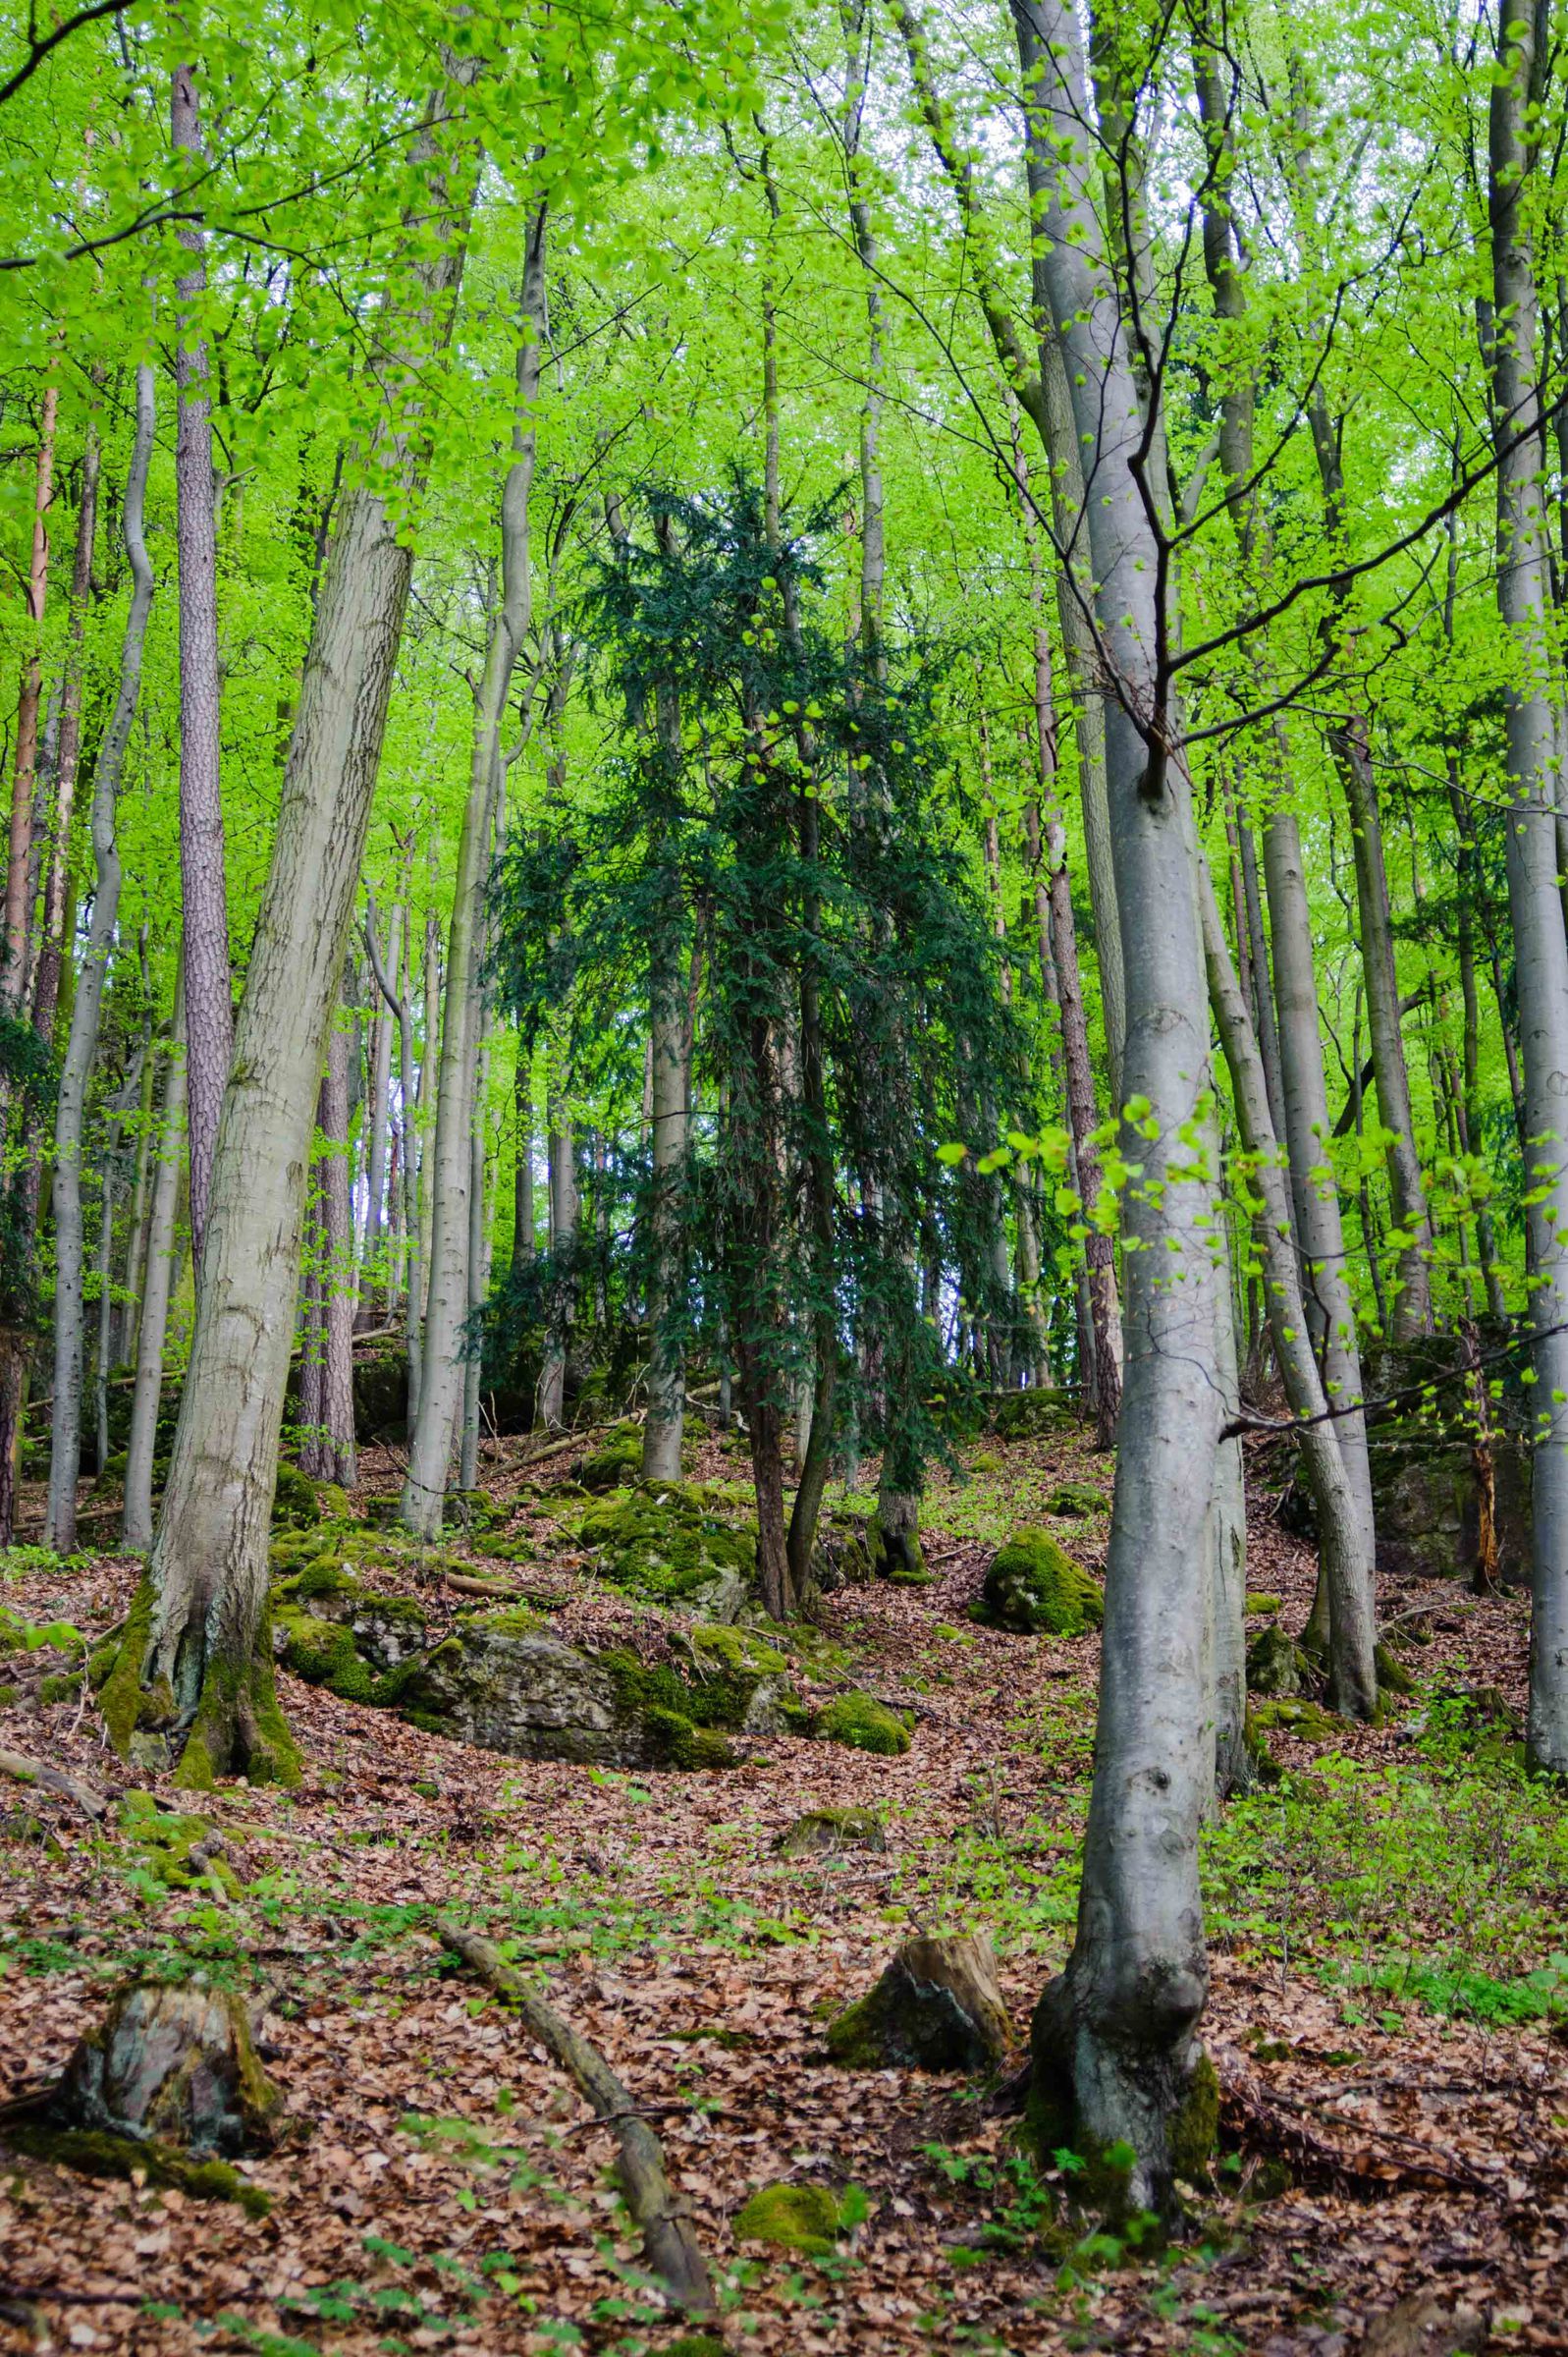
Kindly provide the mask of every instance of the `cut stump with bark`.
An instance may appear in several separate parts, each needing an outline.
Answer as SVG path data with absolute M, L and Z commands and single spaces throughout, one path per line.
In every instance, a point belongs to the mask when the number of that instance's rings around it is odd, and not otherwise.
M 868 1995 L 851 2005 L 828 2027 L 828 2047 L 835 2060 L 849 2068 L 912 2067 L 937 2071 L 978 2071 L 1000 2066 L 1011 2049 L 1011 2031 L 999 1984 L 991 1937 L 983 1933 L 951 1937 L 916 1937 L 904 1943 Z

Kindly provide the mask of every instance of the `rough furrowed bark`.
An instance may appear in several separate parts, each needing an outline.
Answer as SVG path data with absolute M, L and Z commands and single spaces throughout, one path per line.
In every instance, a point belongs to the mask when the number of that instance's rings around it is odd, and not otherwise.
M 669 2182 L 661 2147 L 630 2094 L 600 2054 L 506 1962 L 495 1945 L 444 1919 L 436 1926 L 442 1942 L 514 2008 L 525 2030 L 569 2077 L 600 2119 L 614 2129 L 619 2150 L 616 2173 L 628 2208 L 641 2232 L 648 2262 L 676 2305 L 698 2317 L 713 2314 L 717 2304 L 708 2269 L 691 2227 L 688 2213 Z
M 219 1133 L 195 1329 L 139 1637 L 129 1632 L 119 1668 L 157 1707 L 165 1705 L 183 1749 L 178 1777 L 195 1785 L 223 1773 L 291 1777 L 297 1767 L 273 1698 L 265 1622 L 270 1514 L 298 1285 L 301 1202 L 317 1090 L 356 890 L 411 569 L 406 526 L 383 492 L 363 483 L 343 500 L 317 601 Z M 477 67 L 463 66 L 432 108 L 422 138 L 426 159 L 450 170 L 441 254 L 405 270 L 406 305 L 386 328 L 386 370 L 412 405 L 414 377 L 401 366 L 397 338 L 439 347 L 449 332 L 474 184 L 473 155 L 450 109 Z M 376 461 L 410 495 L 422 480 L 424 425 L 413 406 L 386 424 Z M 113 1734 L 130 1742 L 123 1710 Z
M 1217 2086 L 1196 2034 L 1209 1987 L 1197 1864 L 1199 1828 L 1212 1799 L 1212 1748 L 1204 1734 L 1210 1521 L 1221 1398 L 1215 1370 L 1214 1179 L 1201 1141 L 1209 1118 L 1208 1016 L 1190 814 L 1182 764 L 1155 758 L 1165 715 L 1153 712 L 1159 567 L 1134 462 L 1142 431 L 1136 389 L 1091 192 L 1087 83 L 1079 24 L 1062 0 L 1013 0 L 1031 153 L 1042 180 L 1041 266 L 1083 443 L 1100 642 L 1119 691 L 1107 702 L 1107 773 L 1128 1017 L 1121 1078 L 1125 1104 L 1138 1110 L 1124 1145 L 1141 1172 L 1127 1191 L 1123 1402 L 1108 1559 L 1096 1759 L 1076 1939 L 1064 1973 L 1044 1992 L 1035 2018 L 1029 2122 L 1037 2143 L 1069 2146 L 1117 2177 L 1112 2195 L 1135 2208 L 1170 2215 L 1176 2179 L 1202 2174 L 1213 2135 Z M 1131 2148 L 1130 2165 L 1114 2170 L 1111 2148 Z
M 143 502 L 154 432 L 153 373 L 144 362 L 136 371 L 136 425 L 123 507 L 123 537 L 133 580 L 115 708 L 97 759 L 91 821 L 96 883 L 89 932 L 61 1076 L 55 1127 L 56 1293 L 54 1339 L 54 1397 L 46 1542 L 64 1555 L 75 1550 L 83 1365 L 83 1244 L 81 1155 L 86 1092 L 96 1052 L 106 972 L 115 935 L 122 876 L 115 830 L 119 782 L 139 691 L 143 645 L 155 583 L 143 532 Z M 112 1198 L 105 1187 L 105 1219 Z
M 1526 1155 L 1538 1423 L 1533 1453 L 1532 1617 L 1527 1757 L 1537 1770 L 1568 1778 L 1568 953 L 1559 899 L 1554 774 L 1556 732 L 1551 698 L 1554 670 L 1547 537 L 1538 451 L 1537 296 L 1530 229 L 1537 137 L 1533 84 L 1545 35 L 1543 9 L 1500 24 L 1489 126 L 1489 198 L 1496 319 L 1493 409 L 1500 445 L 1497 481 L 1498 611 L 1516 645 L 1521 673 L 1505 689 L 1510 812 L 1505 832 L 1509 908 L 1514 939 L 1529 1144 Z

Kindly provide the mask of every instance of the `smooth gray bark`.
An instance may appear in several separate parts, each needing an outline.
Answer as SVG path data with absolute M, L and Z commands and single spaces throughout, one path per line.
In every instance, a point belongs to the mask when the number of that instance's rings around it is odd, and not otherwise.
M 399 406 L 382 430 L 371 472 L 398 485 L 398 500 L 362 481 L 343 498 L 318 595 L 220 1128 L 194 1335 L 162 1516 L 153 1553 L 151 1636 L 138 1673 L 146 1680 L 169 1679 L 184 1748 L 178 1773 L 188 1781 L 243 1770 L 258 1778 L 295 1774 L 293 1752 L 271 1702 L 271 1664 L 258 1644 L 266 1603 L 270 1515 L 298 1285 L 301 1199 L 321 1070 L 362 858 L 412 563 L 405 508 L 421 484 L 426 426 L 416 399 L 417 374 L 400 366 L 400 338 L 438 350 L 449 333 L 475 182 L 472 153 L 449 111 L 478 65 L 456 64 L 417 142 L 430 169 L 417 248 L 399 271 L 380 349 Z
M 177 989 L 152 1188 L 125 1482 L 122 1540 L 127 1552 L 144 1553 L 153 1545 L 152 1481 L 168 1312 L 173 1278 L 178 1206 L 185 1146 L 187 1101 L 184 976 L 182 967 Z
M 368 909 L 364 940 L 375 983 L 397 1019 L 399 1055 L 400 1122 L 399 1125 L 400 1178 L 405 1219 L 405 1240 L 408 1256 L 406 1312 L 406 1343 L 407 1370 L 407 1422 L 410 1430 L 418 1408 L 422 1347 L 419 1307 L 422 1297 L 420 1247 L 420 1182 L 415 1099 L 411 1000 L 412 982 L 412 913 L 405 903 L 395 913 L 393 936 L 397 937 L 397 918 L 402 917 L 402 938 L 408 946 L 406 984 L 400 994 L 383 965 L 376 941 L 373 901 Z
M 219 1119 L 233 1047 L 233 1016 L 220 769 L 221 695 L 217 602 L 216 501 L 207 349 L 203 337 L 190 333 L 190 307 L 199 305 L 206 293 L 205 240 L 200 221 L 185 220 L 176 231 L 191 266 L 176 280 L 177 487 L 180 685 L 180 846 L 187 1006 L 192 1262 L 198 1292 Z M 202 159 L 194 67 L 180 64 L 172 78 L 171 132 L 173 148 L 195 165 Z
M 122 873 L 116 839 L 116 811 L 120 780 L 139 692 L 146 626 L 155 589 L 144 534 L 144 499 L 154 434 L 154 379 L 149 362 L 136 368 L 135 436 L 123 506 L 123 535 L 133 585 L 122 649 L 116 704 L 96 761 L 91 824 L 96 883 L 90 927 L 59 1086 L 54 1137 L 54 1195 L 56 1245 L 52 1427 L 46 1543 L 62 1555 L 76 1546 L 83 1363 L 83 1231 L 81 1158 L 86 1094 L 96 1054 L 107 966 L 115 939 Z
M 357 1486 L 352 1385 L 352 1336 L 354 1301 L 349 1151 L 350 1035 L 341 1020 L 335 1020 L 329 1033 L 326 1068 L 320 1098 L 321 1124 L 326 1149 L 322 1159 L 321 1222 L 323 1249 L 321 1266 L 323 1348 L 321 1477 L 351 1490 Z
M 1045 1991 L 1035 2016 L 1033 2099 L 1041 2125 L 1064 2103 L 1079 2151 L 1126 2141 L 1135 2154 L 1126 2195 L 1133 2205 L 1167 2213 L 1173 2201 L 1170 2136 L 1191 2093 L 1202 2053 L 1195 2033 L 1209 1990 L 1198 1877 L 1198 1836 L 1213 1788 L 1212 1746 L 1206 1737 L 1210 1530 L 1221 1398 L 1215 1368 L 1216 1272 L 1208 1238 L 1217 1206 L 1213 1174 L 1192 1139 L 1210 1093 L 1207 995 L 1186 781 L 1181 763 L 1157 760 L 1154 740 L 1169 715 L 1155 712 L 1159 570 L 1147 498 L 1136 471 L 1142 431 L 1136 383 L 1090 188 L 1094 165 L 1082 33 L 1065 0 L 1012 0 L 1033 147 L 1042 170 L 1041 272 L 1058 336 L 1086 467 L 1087 516 L 1102 654 L 1120 690 L 1106 700 L 1107 776 L 1126 996 L 1123 1089 L 1149 1110 L 1124 1144 L 1142 1170 L 1125 1202 L 1124 1389 L 1108 1558 L 1096 1754 L 1076 1937 L 1065 1972 Z
M 511 462 L 500 500 L 501 589 L 491 621 L 484 672 L 476 693 L 468 792 L 460 843 L 448 946 L 446 1020 L 443 1026 L 432 1165 L 431 1263 L 418 1411 L 413 1424 L 400 1517 L 408 1529 L 427 1540 L 439 1536 L 454 1428 L 464 1389 L 462 1334 L 469 1308 L 469 1209 L 474 1082 L 483 1015 L 479 970 L 483 931 L 483 902 L 502 773 L 500 735 L 514 673 L 532 616 L 528 507 L 537 448 L 535 417 L 542 341 L 546 331 L 545 208 L 540 204 L 531 215 L 521 291 Z
M 1266 1205 L 1259 1225 L 1265 1256 L 1266 1293 L 1274 1350 L 1315 1504 L 1329 1621 L 1328 1696 L 1331 1707 L 1347 1716 L 1369 1720 L 1377 1709 L 1375 1575 L 1368 1534 L 1331 1420 L 1308 1327 L 1291 1231 L 1290 1203 L 1272 1125 L 1261 1054 L 1231 959 L 1208 875 L 1203 878 L 1203 916 L 1210 993 L 1231 1079 L 1244 1146 L 1255 1165 L 1251 1180 Z
M 1498 608 L 1522 659 L 1522 676 L 1504 687 L 1511 811 L 1504 831 L 1529 1139 L 1527 1215 L 1531 1231 L 1536 1429 L 1533 1455 L 1532 1619 L 1527 1757 L 1536 1769 L 1568 1777 L 1568 956 L 1559 892 L 1556 828 L 1554 681 L 1547 521 L 1537 454 L 1540 409 L 1537 351 L 1538 304 L 1531 226 L 1537 156 L 1533 82 L 1543 62 L 1547 15 L 1541 0 L 1535 9 L 1500 23 L 1489 121 L 1489 206 L 1495 308 L 1493 406 L 1497 437 Z

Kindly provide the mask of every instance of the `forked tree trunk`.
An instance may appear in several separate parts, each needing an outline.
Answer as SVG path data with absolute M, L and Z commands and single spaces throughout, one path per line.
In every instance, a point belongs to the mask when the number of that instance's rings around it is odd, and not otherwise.
M 483 933 L 483 904 L 502 770 L 500 736 L 514 672 L 531 618 L 529 501 L 534 468 L 540 355 L 546 330 L 545 207 L 539 205 L 530 220 L 519 307 L 521 332 L 516 356 L 512 457 L 501 501 L 501 590 L 491 622 L 484 672 L 476 693 L 467 797 L 460 842 L 448 948 L 446 1019 L 443 1028 L 432 1167 L 433 1213 L 428 1309 L 423 1342 L 420 1395 L 401 1507 L 401 1520 L 417 1536 L 433 1540 L 440 1532 L 452 1442 L 463 1396 L 463 1332 L 469 1305 L 468 1244 L 473 1089 L 482 1017 L 479 964 Z
M 297 1757 L 276 1705 L 266 1618 L 269 1524 L 298 1284 L 301 1194 L 309 1154 L 317 1089 L 358 879 L 412 564 L 405 509 L 422 481 L 424 429 L 397 344 L 407 331 L 425 354 L 449 333 L 474 185 L 473 158 L 451 111 L 478 66 L 455 63 L 416 145 L 432 186 L 421 201 L 419 247 L 393 280 L 416 318 L 394 306 L 383 335 L 383 365 L 406 406 L 386 423 L 371 463 L 375 477 L 397 483 L 399 499 L 362 484 L 343 500 L 317 601 L 220 1130 L 193 1340 L 162 1517 L 150 1566 L 101 1701 L 112 1737 L 125 1748 L 145 1694 L 154 1693 L 184 1744 L 177 1775 L 189 1787 L 241 1770 L 255 1780 L 296 1775 Z
M 123 645 L 116 704 L 97 758 L 92 810 L 92 835 L 96 883 L 90 927 L 60 1081 L 54 1139 L 54 1193 L 56 1252 L 52 1433 L 46 1542 L 64 1555 L 75 1551 L 83 1366 L 83 1233 L 81 1160 L 86 1093 L 96 1053 L 103 992 L 116 930 L 122 874 L 116 839 L 116 809 L 121 772 L 138 697 L 143 648 L 155 582 L 144 537 L 143 505 L 154 433 L 154 389 L 151 365 L 143 361 L 136 370 L 135 432 L 123 508 L 123 534 L 133 584 Z M 105 1185 L 106 1222 L 111 1198 Z
M 175 368 L 178 393 L 176 462 L 179 579 L 180 780 L 180 845 L 186 979 L 192 1269 L 199 1293 L 218 1123 L 233 1045 L 233 1016 L 220 772 L 220 670 L 217 604 L 216 503 L 207 346 L 192 319 L 206 294 L 205 242 L 200 220 L 185 220 L 176 231 L 191 266 L 176 280 L 177 324 Z M 193 66 L 180 65 L 172 74 L 171 144 L 193 165 L 203 159 Z
M 152 1547 L 154 1531 L 152 1485 L 168 1311 L 173 1280 L 177 1218 L 186 1131 L 186 1075 L 184 979 L 183 967 L 178 981 L 152 1187 L 124 1492 L 123 1544 L 127 1552 L 143 1553 Z
M 1537 1770 L 1568 1778 L 1568 956 L 1559 894 L 1554 777 L 1553 656 L 1547 532 L 1538 449 L 1537 296 L 1530 225 L 1538 165 L 1536 110 L 1546 36 L 1545 8 L 1500 21 L 1489 125 L 1489 202 L 1496 321 L 1493 403 L 1497 438 L 1498 605 L 1521 661 L 1519 676 L 1505 687 L 1510 810 L 1505 839 L 1529 1134 L 1527 1217 L 1531 1228 L 1536 1429 L 1533 1455 L 1532 1626 L 1526 1757 Z
M 1209 1024 L 1190 814 L 1181 763 L 1158 759 L 1126 709 L 1148 713 L 1154 734 L 1169 717 L 1153 711 L 1160 569 L 1135 467 L 1142 430 L 1138 395 L 1091 191 L 1096 169 L 1081 30 L 1066 0 L 1011 0 L 1026 93 L 1026 137 L 1041 187 L 1041 273 L 1055 323 L 1092 491 L 1086 506 L 1101 645 L 1122 687 L 1106 711 L 1107 777 L 1128 1014 L 1122 1078 L 1128 1101 L 1148 1106 L 1126 1147 L 1145 1175 L 1128 1193 L 1124 1319 L 1125 1379 L 1108 1558 L 1096 1754 L 1076 1937 L 1065 1972 L 1043 1993 L 1034 2022 L 1031 2122 L 1037 2140 L 1093 2156 L 1123 2143 L 1133 2151 L 1124 2196 L 1134 2207 L 1169 2211 L 1175 2174 L 1192 2170 L 1214 2080 L 1195 2034 L 1209 1988 L 1198 1879 L 1198 1836 L 1213 1787 L 1212 1748 L 1204 1733 L 1210 1529 L 1220 1404 L 1214 1358 L 1216 1276 L 1206 1242 L 1216 1196 L 1203 1160 L 1184 1140 L 1203 1120 L 1209 1087 Z

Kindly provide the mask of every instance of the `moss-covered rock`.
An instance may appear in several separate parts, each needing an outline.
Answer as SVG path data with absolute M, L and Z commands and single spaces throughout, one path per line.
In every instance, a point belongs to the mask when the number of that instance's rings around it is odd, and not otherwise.
M 1244 1596 L 1243 1611 L 1246 1617 L 1276 1616 L 1282 1608 L 1282 1601 L 1278 1596 L 1263 1592 L 1249 1592 Z
M 1014 1532 L 989 1564 L 975 1617 L 986 1624 L 1017 1633 L 1041 1633 L 1071 1638 L 1101 1624 L 1105 1611 L 1100 1584 L 1044 1530 L 1024 1529 Z
M 591 1506 L 577 1524 L 578 1543 L 598 1553 L 602 1574 L 614 1585 L 633 1595 L 698 1612 L 707 1619 L 735 1619 L 756 1582 L 756 1526 L 735 1527 L 725 1520 L 701 1485 L 666 1481 L 617 1491 Z
M 1258 1702 L 1249 1709 L 1248 1720 L 1253 1729 L 1265 1732 L 1277 1729 L 1307 1740 L 1325 1740 L 1343 1731 L 1334 1718 L 1314 1701 L 1297 1697 L 1283 1696 Z
M 910 1728 L 903 1719 L 864 1692 L 854 1691 L 837 1697 L 812 1717 L 809 1731 L 813 1736 L 883 1756 L 901 1756 L 910 1748 Z
M 1276 1624 L 1260 1630 L 1247 1647 L 1245 1668 L 1247 1688 L 1252 1693 L 1265 1696 L 1289 1696 L 1301 1693 L 1309 1673 L 1298 1645 Z
M 1102 1490 L 1088 1483 L 1070 1482 L 1058 1485 L 1044 1501 L 1044 1512 L 1057 1518 L 1084 1518 L 1109 1512 L 1110 1501 Z
M 275 1616 L 276 1640 L 286 1667 L 309 1683 L 324 1686 L 344 1700 L 366 1702 L 372 1698 L 374 1675 L 357 1649 L 349 1625 L 289 1606 L 280 1606 Z
M 594 1494 L 636 1484 L 641 1478 L 644 1434 L 642 1426 L 633 1420 L 617 1425 L 600 1445 L 584 1458 L 578 1469 L 577 1480 L 582 1488 Z
M 313 1527 L 321 1520 L 315 1483 L 297 1466 L 285 1461 L 279 1464 L 272 1507 L 273 1527 L 296 1528 Z
M 830 2189 L 819 2185 L 779 2183 L 763 2188 L 751 2195 L 733 2220 L 733 2231 L 737 2241 L 756 2241 L 813 2256 L 828 2256 L 835 2253 L 839 2226 L 839 2202 Z
M 989 1420 L 993 1430 L 1005 1441 L 1040 1437 L 1074 1428 L 1079 1420 L 1073 1397 L 1068 1391 L 1047 1387 L 1036 1387 L 998 1395 L 992 1401 Z
M 999 2066 L 1010 2051 L 1011 2033 L 998 1983 L 994 1951 L 987 1934 L 939 1938 L 920 1936 L 904 1942 L 871 1991 L 829 2024 L 828 2051 L 839 2065 L 855 2068 L 911 2067 L 942 2071 L 976 2071 Z
M 850 1850 L 886 1852 L 888 1845 L 885 1821 L 876 1809 L 861 1807 L 816 1809 L 797 1816 L 773 1843 L 777 1854 L 789 1860 L 838 1854 Z

